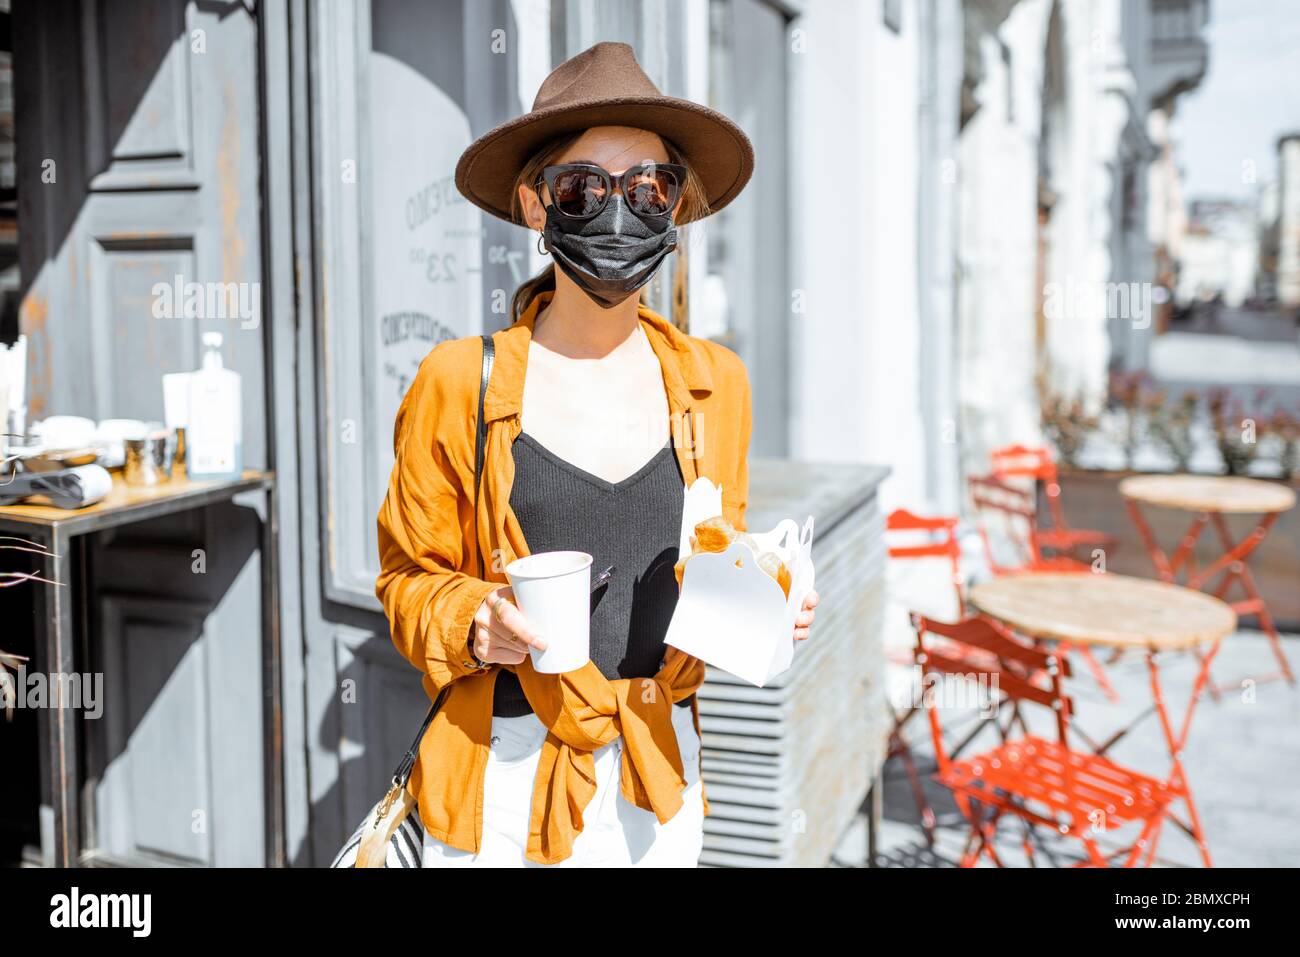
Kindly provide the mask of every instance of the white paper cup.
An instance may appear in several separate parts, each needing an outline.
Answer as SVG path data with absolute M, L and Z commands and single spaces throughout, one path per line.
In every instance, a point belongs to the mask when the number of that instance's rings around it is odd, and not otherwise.
M 509 563 L 505 569 L 519 607 L 547 647 L 542 653 L 530 647 L 534 669 L 540 673 L 560 674 L 582 668 L 590 659 L 591 568 L 593 557 L 589 554 L 575 551 L 554 551 L 532 554 Z

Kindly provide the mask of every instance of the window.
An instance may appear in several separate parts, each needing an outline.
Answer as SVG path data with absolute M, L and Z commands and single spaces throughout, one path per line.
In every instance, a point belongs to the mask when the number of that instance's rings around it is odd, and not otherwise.
M 704 223 L 707 233 L 707 274 L 692 279 L 705 284 L 697 299 L 702 305 L 691 313 L 691 332 L 719 340 L 742 355 L 754 384 L 752 455 L 787 456 L 790 382 L 789 331 L 793 292 L 789 284 L 787 130 L 787 24 L 783 12 L 761 0 L 712 0 L 710 7 L 710 80 L 709 105 L 736 120 L 751 139 L 758 159 L 752 179 L 736 200 Z
M 523 110 L 515 87 L 517 33 L 509 0 L 436 0 L 421 4 L 393 0 L 340 0 L 313 8 L 317 80 L 314 135 L 318 274 L 318 395 L 322 405 L 320 450 L 325 508 L 326 595 L 335 600 L 377 609 L 373 592 L 378 566 L 375 518 L 386 491 L 393 462 L 392 429 L 397 409 L 423 357 L 440 341 L 505 326 L 510 293 L 526 275 L 527 233 L 482 212 L 462 197 L 454 183 L 455 162 L 475 136 Z

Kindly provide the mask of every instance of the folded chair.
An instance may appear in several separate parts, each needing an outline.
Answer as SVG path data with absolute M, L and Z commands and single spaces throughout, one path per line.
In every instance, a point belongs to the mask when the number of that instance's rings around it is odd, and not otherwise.
M 1072 557 L 1081 549 L 1091 550 L 1098 548 L 1109 551 L 1116 546 L 1116 538 L 1097 530 L 1070 528 L 1065 516 L 1057 467 L 1048 448 L 1010 445 L 992 451 L 990 458 L 993 477 L 1003 480 L 1010 478 L 1027 478 L 1043 484 L 1051 520 L 1050 526 L 1045 528 L 1036 523 L 1034 532 L 1037 546 L 1041 549 Z
M 1044 556 L 1040 548 L 1036 519 L 1037 511 L 1033 493 L 993 476 L 975 476 L 968 480 L 976 520 L 988 565 L 994 576 L 1047 572 L 1093 573 L 1093 566 L 1065 555 Z M 1060 649 L 1064 654 L 1074 650 L 1082 657 L 1098 685 L 1110 700 L 1118 701 L 1119 697 L 1101 664 L 1087 646 L 1075 647 L 1061 642 Z
M 963 574 L 960 567 L 961 553 L 956 531 L 960 519 L 948 516 L 922 517 L 902 508 L 890 513 L 886 521 L 888 552 L 891 561 L 941 560 L 947 567 L 947 579 L 951 583 L 953 600 L 948 620 L 957 621 L 967 616 Z M 921 820 L 922 829 L 928 845 L 933 846 L 936 817 L 926 797 L 911 749 L 903 736 L 903 728 L 920 709 L 917 701 L 911 701 L 905 707 L 893 707 L 893 725 L 886 759 L 898 756 L 903 764 Z M 893 663 L 914 667 L 914 638 L 910 631 L 906 646 L 887 647 L 887 655 Z M 949 751 L 954 756 L 960 754 L 994 718 L 979 720 Z M 967 649 L 974 666 L 996 664 L 998 660 L 984 652 Z M 932 607 L 942 603 L 942 596 L 927 596 L 925 610 L 931 617 L 938 618 Z M 1013 702 L 1008 726 L 1022 720 Z M 909 601 L 915 601 L 916 595 L 902 596 Z M 997 725 L 999 734 L 1005 733 L 1001 725 Z
M 1123 867 L 1152 864 L 1158 834 L 1175 795 L 1166 783 L 1117 764 L 1103 756 L 1070 748 L 1067 738 L 1074 704 L 1062 693 L 1061 679 L 1070 674 L 1069 661 L 1053 652 L 1027 646 L 1014 639 L 1006 629 L 984 616 L 946 624 L 915 614 L 916 660 L 929 685 L 931 676 L 955 675 L 979 679 L 1003 699 L 1043 706 L 1055 714 L 1055 739 L 1025 734 L 975 756 L 958 760 L 947 752 L 939 712 L 941 693 L 926 693 L 925 700 L 938 767 L 937 780 L 951 790 L 971 829 L 959 865 L 973 867 L 985 856 L 997 866 L 1003 866 L 994 844 L 998 822 L 1006 815 L 1019 819 L 1029 828 L 1044 827 L 1081 841 L 1086 857 L 1078 866 L 1112 867 L 1112 859 L 1123 856 Z M 1133 824 L 1139 831 L 1132 844 L 1105 855 L 1097 844 L 1098 836 Z M 998 665 L 972 672 L 969 655 L 954 656 L 952 643 L 996 657 Z M 1027 830 L 1023 845 L 1032 866 L 1036 863 Z
M 891 542 L 888 549 L 889 558 L 897 559 L 945 558 L 949 564 L 951 572 L 951 582 L 956 601 L 956 607 L 959 617 L 964 616 L 965 598 L 963 587 L 964 583 L 960 567 L 961 553 L 955 531 L 960 519 L 948 516 L 932 517 L 921 517 L 905 509 L 896 509 L 886 519 L 887 540 Z M 928 541 L 905 541 L 901 533 L 918 533 L 922 537 L 928 536 Z
M 950 579 L 955 598 L 954 621 L 965 616 L 965 598 L 960 567 L 960 549 L 955 530 L 959 522 L 957 517 L 921 517 L 905 509 L 897 509 L 886 518 L 888 557 L 893 560 L 945 559 L 950 569 Z M 922 828 L 928 845 L 933 846 L 936 817 L 926 798 L 912 752 L 902 734 L 905 725 L 919 709 L 914 702 L 902 708 L 891 707 L 893 722 L 886 759 L 898 756 L 902 761 L 921 820 Z M 912 666 L 915 660 L 909 646 L 886 649 L 894 663 Z

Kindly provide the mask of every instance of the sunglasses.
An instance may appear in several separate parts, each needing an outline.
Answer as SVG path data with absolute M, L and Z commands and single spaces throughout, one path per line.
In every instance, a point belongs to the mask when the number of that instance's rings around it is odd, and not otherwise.
M 582 163 L 560 164 L 546 167 L 533 187 L 538 190 L 543 181 L 548 188 L 553 205 L 564 216 L 575 219 L 587 219 L 598 215 L 605 207 L 611 194 L 618 188 L 632 212 L 639 216 L 665 216 L 677 206 L 687 175 L 686 167 L 676 164 L 647 162 L 630 167 L 616 176 L 599 166 Z

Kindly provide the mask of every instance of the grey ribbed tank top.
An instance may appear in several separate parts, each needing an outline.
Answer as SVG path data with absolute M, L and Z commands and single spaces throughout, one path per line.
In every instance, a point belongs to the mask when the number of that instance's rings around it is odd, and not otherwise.
M 614 484 L 567 462 L 524 432 L 511 445 L 516 470 L 509 501 L 531 552 L 577 550 L 593 555 L 592 575 L 611 565 L 617 566 L 611 582 L 594 593 L 591 623 L 591 660 L 608 679 L 649 677 L 659 672 L 667 647 L 663 641 L 679 595 L 673 568 L 677 560 L 683 509 L 684 480 L 670 441 L 635 473 Z M 514 673 L 500 668 L 494 691 L 493 716 L 513 717 L 533 712 Z M 694 695 L 676 703 L 689 708 Z

